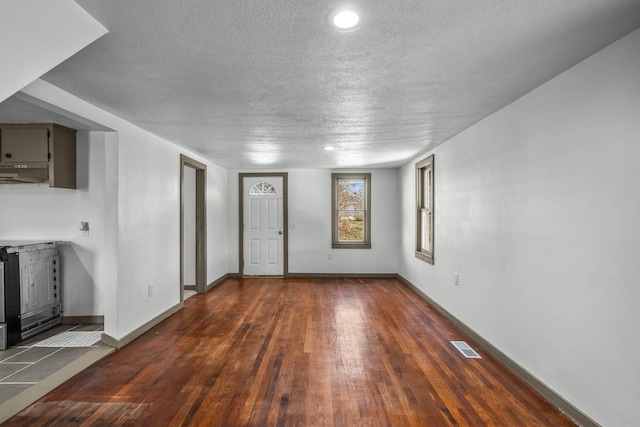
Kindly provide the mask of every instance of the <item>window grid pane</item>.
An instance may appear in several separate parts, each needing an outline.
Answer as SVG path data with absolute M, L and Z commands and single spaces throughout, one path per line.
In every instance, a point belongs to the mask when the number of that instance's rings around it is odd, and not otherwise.
M 338 186 L 337 193 L 338 199 L 338 209 L 364 209 L 365 203 L 365 179 L 338 179 Z
M 365 242 L 365 223 L 364 219 L 365 215 L 365 210 L 340 210 L 338 213 L 338 242 Z
M 432 207 L 430 205 L 431 201 L 430 193 L 431 189 L 431 168 L 423 168 L 423 190 L 424 195 L 423 196 L 422 207 L 429 209 Z
M 428 213 L 426 209 L 421 209 L 421 219 L 420 242 L 420 250 L 428 249 L 429 245 L 429 235 L 427 226 L 428 220 Z
M 260 182 L 255 184 L 250 188 L 249 193 L 251 195 L 277 195 L 277 190 L 272 184 L 265 182 Z

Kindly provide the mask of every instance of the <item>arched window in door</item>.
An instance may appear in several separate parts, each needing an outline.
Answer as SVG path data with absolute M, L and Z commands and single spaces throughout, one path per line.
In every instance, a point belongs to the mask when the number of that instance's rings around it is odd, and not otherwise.
M 251 187 L 249 191 L 249 195 L 255 196 L 274 195 L 278 195 L 277 190 L 272 184 L 265 182 L 258 182 Z

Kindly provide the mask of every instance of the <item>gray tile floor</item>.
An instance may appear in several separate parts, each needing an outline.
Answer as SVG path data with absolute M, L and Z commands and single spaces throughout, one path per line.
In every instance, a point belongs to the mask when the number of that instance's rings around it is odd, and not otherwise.
M 0 404 L 8 400 L 41 381 L 93 349 L 95 347 L 34 347 L 33 345 L 45 339 L 66 331 L 103 331 L 103 325 L 91 324 L 89 325 L 60 325 L 11 347 L 4 351 L 0 351 Z

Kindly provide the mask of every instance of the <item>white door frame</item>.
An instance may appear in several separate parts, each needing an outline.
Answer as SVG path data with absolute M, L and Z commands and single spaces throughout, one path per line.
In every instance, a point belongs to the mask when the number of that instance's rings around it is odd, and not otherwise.
M 288 173 L 284 172 L 266 172 L 262 173 L 239 173 L 239 276 L 244 278 L 244 229 L 243 225 L 244 219 L 244 177 L 282 177 L 283 195 L 283 251 L 284 255 L 283 264 L 283 273 L 285 277 L 288 276 L 288 179 Z

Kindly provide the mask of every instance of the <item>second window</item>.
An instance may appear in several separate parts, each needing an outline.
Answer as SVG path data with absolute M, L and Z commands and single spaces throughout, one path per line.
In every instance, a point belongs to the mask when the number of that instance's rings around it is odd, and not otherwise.
M 370 230 L 371 218 L 370 203 L 371 173 L 333 173 L 332 178 L 332 248 L 359 248 L 366 249 L 371 248 Z

